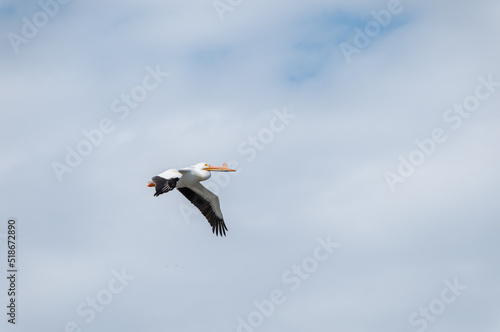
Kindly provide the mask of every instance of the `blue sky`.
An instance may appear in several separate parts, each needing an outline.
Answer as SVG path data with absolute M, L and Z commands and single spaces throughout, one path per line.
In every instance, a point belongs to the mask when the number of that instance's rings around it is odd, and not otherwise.
M 14 216 L 18 225 L 19 289 L 17 327 L 1 320 L 2 331 L 110 331 L 335 331 L 499 331 L 498 270 L 498 162 L 500 81 L 498 3 L 493 1 L 459 2 L 401 1 L 387 26 L 378 26 L 371 12 L 383 13 L 399 3 L 388 1 L 290 1 L 284 2 L 238 1 L 221 19 L 211 1 L 143 1 L 67 2 L 30 38 L 23 35 L 24 22 L 49 17 L 38 2 L 3 1 L 0 5 L 1 24 L 0 173 L 0 261 L 6 262 L 6 221 Z M 226 177 L 214 176 L 204 184 L 219 195 L 228 230 L 227 238 L 214 237 L 206 220 L 176 191 L 155 198 L 145 183 L 168 168 L 181 168 L 200 162 L 235 165 L 239 171 Z M 367 47 L 356 47 L 356 31 L 371 34 Z M 8 303 L 6 278 L 0 278 L 0 302 Z M 342 42 L 358 49 L 348 60 L 342 50 Z M 12 34 L 28 41 L 13 47 Z M 97 310 L 89 303 L 95 297 Z M 7 271 L 3 262 L 0 276 Z

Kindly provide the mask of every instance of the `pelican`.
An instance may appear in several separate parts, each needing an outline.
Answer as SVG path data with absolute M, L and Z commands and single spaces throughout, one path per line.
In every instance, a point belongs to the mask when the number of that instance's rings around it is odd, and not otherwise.
M 225 162 L 222 167 L 212 166 L 206 163 L 200 163 L 186 168 L 178 169 L 170 169 L 153 177 L 147 184 L 148 187 L 155 187 L 156 192 L 154 194 L 155 197 L 168 192 L 176 188 L 193 204 L 198 208 L 208 221 L 212 227 L 212 231 L 217 235 L 225 236 L 228 229 L 224 222 L 218 196 L 213 193 L 200 184 L 201 181 L 205 181 L 211 177 L 211 171 L 228 172 L 233 172 L 236 170 L 228 168 Z

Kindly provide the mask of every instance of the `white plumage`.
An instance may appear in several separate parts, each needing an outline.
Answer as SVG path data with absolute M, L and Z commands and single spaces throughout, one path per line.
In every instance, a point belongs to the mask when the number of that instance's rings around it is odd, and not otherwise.
M 233 169 L 229 169 L 225 163 L 222 167 L 212 166 L 205 163 L 199 163 L 193 166 L 181 169 L 170 169 L 152 178 L 148 185 L 150 187 L 155 187 L 156 191 L 154 196 L 158 196 L 177 188 L 187 199 L 197 207 L 206 218 L 212 227 L 213 232 L 217 235 L 226 235 L 227 228 L 224 222 L 218 196 L 213 193 L 204 187 L 200 182 L 209 179 L 211 175 L 210 171 L 218 171 L 227 172 L 236 171 Z

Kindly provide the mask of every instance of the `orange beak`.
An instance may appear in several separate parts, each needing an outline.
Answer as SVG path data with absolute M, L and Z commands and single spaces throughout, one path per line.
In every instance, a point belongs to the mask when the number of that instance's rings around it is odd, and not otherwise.
M 227 164 L 225 162 L 222 167 L 220 167 L 209 165 L 208 167 L 204 168 L 204 170 L 213 171 L 228 172 L 232 172 L 236 171 L 236 170 L 228 168 Z
M 155 183 L 151 181 L 149 181 L 147 185 L 147 187 L 155 187 Z

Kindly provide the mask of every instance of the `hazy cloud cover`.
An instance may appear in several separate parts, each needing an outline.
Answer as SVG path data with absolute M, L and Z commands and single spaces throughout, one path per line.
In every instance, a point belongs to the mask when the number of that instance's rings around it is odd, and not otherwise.
M 290 1 L 103 1 L 3 1 L 0 5 L 0 89 L 0 262 L 1 331 L 353 331 L 472 331 L 497 332 L 500 328 L 499 211 L 500 75 L 500 4 L 495 1 Z M 155 198 L 146 181 L 169 168 L 180 168 L 200 162 L 237 167 L 236 174 L 214 175 L 203 184 L 218 194 L 229 231 L 226 238 L 215 237 L 204 218 L 177 190 Z M 10 218 L 17 220 L 17 325 L 8 324 L 7 225 Z

